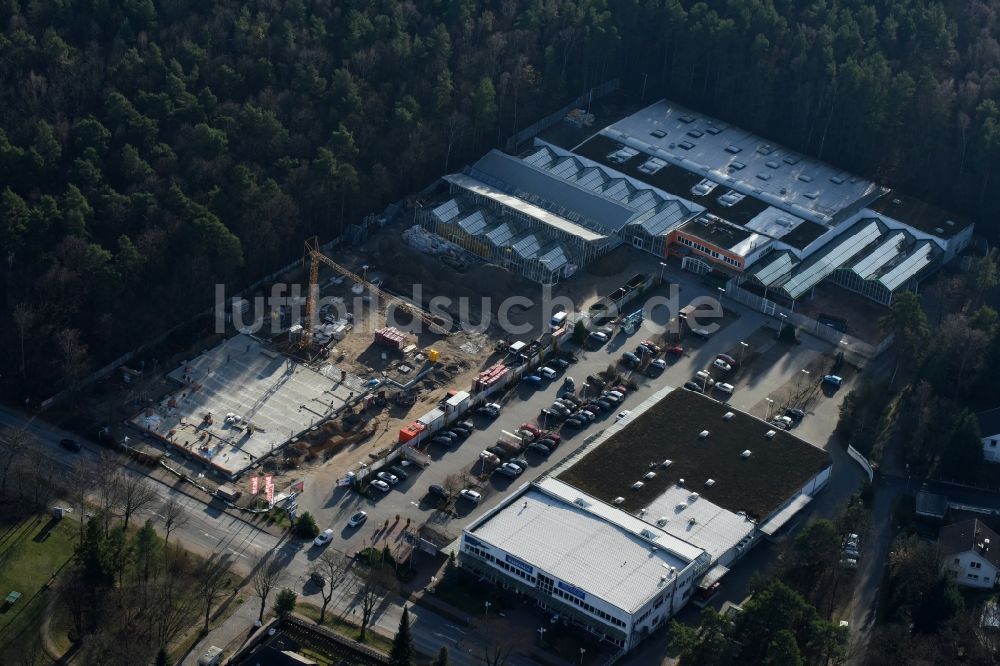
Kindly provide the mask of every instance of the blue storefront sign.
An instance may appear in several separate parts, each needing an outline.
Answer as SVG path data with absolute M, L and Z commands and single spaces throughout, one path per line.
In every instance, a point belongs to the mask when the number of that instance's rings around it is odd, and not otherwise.
M 557 582 L 557 587 L 563 591 L 576 597 L 582 600 L 586 599 L 586 593 L 581 589 L 572 585 L 559 581 Z
M 473 537 L 466 535 L 465 540 L 466 544 L 475 547 L 486 549 L 484 545 Z
M 509 564 L 513 566 L 529 573 L 533 573 L 533 567 L 527 563 L 511 555 L 505 553 L 505 561 Z

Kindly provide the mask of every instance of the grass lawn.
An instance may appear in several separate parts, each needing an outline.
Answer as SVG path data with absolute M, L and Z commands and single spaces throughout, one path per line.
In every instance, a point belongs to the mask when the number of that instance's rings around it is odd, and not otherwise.
M 0 527 L 0 599 L 15 590 L 23 595 L 13 606 L 0 609 L 0 663 L 33 663 L 29 660 L 34 656 L 36 663 L 51 663 L 42 650 L 39 631 L 46 607 L 53 592 L 47 588 L 48 581 L 71 559 L 78 535 L 78 523 L 70 518 L 52 522 L 47 514 L 35 514 L 19 521 L 6 521 Z M 68 648 L 69 642 L 65 634 L 69 621 L 58 620 L 53 623 L 52 632 L 54 641 L 59 648 Z
M 351 640 L 357 641 L 359 634 L 359 625 L 341 619 L 335 611 L 328 609 L 322 625 Z M 388 655 L 392 647 L 392 639 L 377 633 L 370 628 L 366 632 L 364 645 Z M 296 607 L 296 613 L 315 621 L 319 618 L 320 608 L 314 605 L 300 602 Z

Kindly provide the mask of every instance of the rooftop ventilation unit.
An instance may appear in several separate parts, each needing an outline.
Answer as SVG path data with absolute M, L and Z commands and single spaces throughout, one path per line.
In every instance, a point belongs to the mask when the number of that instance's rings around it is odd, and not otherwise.
M 697 519 L 695 517 L 691 517 L 688 522 L 689 525 L 694 525 L 697 523 Z
M 580 496 L 574 500 L 574 504 L 575 504 L 583 508 L 589 508 L 592 504 Z
M 741 458 L 746 459 L 748 459 L 752 454 L 751 450 L 747 449 L 748 450 L 744 450 L 741 454 Z
M 625 501 L 624 497 L 619 496 L 614 499 L 613 502 L 614 505 L 620 505 Z
M 673 461 L 669 459 L 665 459 L 660 465 L 664 468 L 668 468 L 671 464 L 672 465 Z
M 710 478 L 706 480 L 705 485 L 706 487 L 710 488 L 715 485 L 716 481 Z
M 636 481 L 638 482 L 633 483 L 631 487 L 633 490 L 637 490 L 641 489 L 644 485 L 645 484 L 641 481 Z
M 691 503 L 699 499 L 699 497 L 700 497 L 698 493 L 694 492 L 689 495 L 688 499 Z
M 679 502 L 676 506 L 675 508 L 679 511 L 681 511 L 687 508 L 687 506 L 688 506 L 686 502 Z
M 704 439 L 708 437 L 709 436 L 709 432 L 708 430 L 704 430 L 699 433 L 699 439 Z
M 656 474 L 657 473 L 650 471 L 652 472 L 648 472 L 644 475 L 644 479 L 649 480 L 655 478 Z
M 731 412 L 727 412 L 722 416 L 723 420 L 728 421 L 733 419 L 735 415 L 734 413 L 730 411 Z
M 665 517 L 666 516 L 661 516 L 656 522 L 657 526 L 662 527 L 666 525 L 669 521 L 669 518 Z
M 639 536 L 648 540 L 656 540 L 658 537 L 658 535 L 650 530 L 646 529 L 640 530 Z
M 776 436 L 776 431 L 772 429 L 767 431 L 766 435 L 765 435 L 767 439 L 772 439 Z
M 678 483 L 679 486 L 683 486 L 685 482 L 685 480 L 684 478 L 680 478 L 677 483 Z

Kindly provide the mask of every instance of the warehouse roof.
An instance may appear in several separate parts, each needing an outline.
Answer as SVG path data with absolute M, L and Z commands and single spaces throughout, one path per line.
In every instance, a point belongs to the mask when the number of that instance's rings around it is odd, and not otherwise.
M 949 239 L 972 224 L 968 219 L 934 205 L 892 190 L 868 206 L 870 209 L 899 221 L 914 228 L 942 239 Z
M 666 100 L 662 100 L 615 123 L 601 132 L 605 137 L 712 179 L 804 218 L 825 224 L 837 224 L 837 213 L 874 201 L 886 191 L 873 182 L 775 144 L 759 136 Z
M 462 174 L 451 174 L 444 177 L 445 180 L 474 194 L 485 197 L 512 209 L 517 210 L 543 223 L 589 242 L 603 240 L 607 235 L 592 230 L 582 225 L 551 212 L 540 206 L 503 191 L 470 175 Z
M 742 540 L 751 536 L 755 529 L 755 523 L 748 518 L 722 508 L 688 488 L 674 484 L 649 504 L 642 515 L 644 521 L 659 527 L 668 533 L 708 552 L 714 561 Z
M 577 186 L 553 173 L 538 169 L 518 158 L 493 150 L 485 155 L 470 168 L 469 175 L 503 192 L 517 197 L 593 231 L 605 235 L 610 234 L 624 226 L 633 213 L 631 209 L 605 196 L 598 195 Z
M 787 432 L 698 393 L 667 387 L 633 409 L 630 419 L 610 427 L 579 455 L 567 460 L 554 473 L 561 480 L 607 502 L 623 496 L 622 509 L 633 513 L 648 505 L 668 488 L 679 483 L 726 510 L 764 520 L 781 507 L 816 475 L 831 464 L 829 455 Z M 655 479 L 643 480 L 648 471 L 656 471 Z M 636 481 L 645 481 L 640 490 L 632 490 Z M 749 449 L 749 457 L 741 455 Z
M 703 551 L 555 479 L 545 479 L 540 484 L 528 486 L 523 492 L 467 530 L 476 538 L 499 548 L 533 568 L 538 568 L 629 613 L 633 612 L 668 585 L 670 566 L 679 571 L 703 555 Z

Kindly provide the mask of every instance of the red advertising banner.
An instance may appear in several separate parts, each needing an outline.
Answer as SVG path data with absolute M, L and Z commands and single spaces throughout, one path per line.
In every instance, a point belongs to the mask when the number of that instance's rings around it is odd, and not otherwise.
M 272 475 L 268 474 L 264 476 L 264 483 L 266 498 L 269 504 L 273 504 L 274 494 L 274 488 L 273 479 Z
M 249 491 L 251 495 L 257 495 L 259 492 L 260 476 L 254 476 L 249 479 Z
M 297 493 L 302 493 L 304 489 L 304 481 L 299 480 L 291 485 L 291 491 Z

